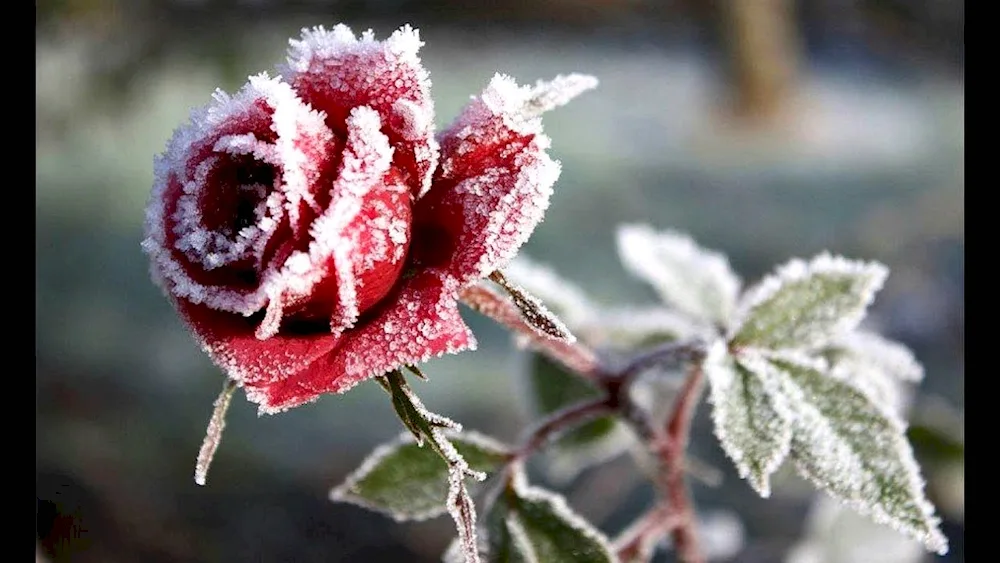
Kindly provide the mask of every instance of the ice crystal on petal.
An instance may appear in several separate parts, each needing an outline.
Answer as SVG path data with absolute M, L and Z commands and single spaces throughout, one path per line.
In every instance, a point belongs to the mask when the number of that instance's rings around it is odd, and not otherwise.
M 294 222 L 298 202 L 309 199 L 308 181 L 315 179 L 326 156 L 324 147 L 331 137 L 320 115 L 301 102 L 289 85 L 263 74 L 254 76 L 234 97 L 217 90 L 212 105 L 193 111 L 189 122 L 175 131 L 165 150 L 154 162 L 154 184 L 146 217 L 146 238 L 141 246 L 150 255 L 153 277 L 171 296 L 220 310 L 249 316 L 266 305 L 270 296 L 279 291 L 281 283 L 274 266 L 262 264 L 262 256 L 276 224 L 288 217 Z M 231 187 L 239 201 L 256 202 L 242 217 L 251 221 L 237 230 L 204 216 L 200 199 L 224 196 L 214 176 L 233 166 L 234 159 L 246 157 L 277 171 L 272 184 L 249 178 L 245 184 Z M 258 286 L 243 289 L 209 285 L 192 276 L 191 269 L 213 270 L 236 263 L 248 263 L 262 271 Z
M 729 335 L 731 343 L 737 347 L 746 345 L 767 348 L 808 348 L 817 347 L 845 334 L 856 327 L 863 317 L 876 292 L 881 288 L 888 273 L 887 268 L 879 263 L 854 261 L 823 253 L 807 263 L 797 259 L 789 262 L 747 292 L 742 298 L 736 320 L 731 326 Z
M 323 26 L 303 30 L 301 40 L 291 40 L 286 71 L 289 80 L 302 94 L 306 102 L 326 113 L 330 128 L 336 129 L 353 107 L 370 106 L 383 116 L 385 131 L 398 150 L 394 158 L 400 169 L 406 171 L 415 197 L 421 197 L 429 188 L 440 149 L 434 136 L 434 110 L 430 95 L 430 81 L 418 55 L 422 43 L 418 31 L 406 24 L 384 41 L 377 41 L 370 29 L 359 38 L 345 25 L 341 24 L 328 31 Z
M 553 186 L 560 173 L 560 166 L 546 154 L 550 140 L 541 133 L 541 118 L 525 116 L 521 109 L 530 96 L 530 88 L 521 88 L 509 77 L 497 75 L 480 96 L 471 102 L 441 137 L 442 159 L 435 181 L 435 187 L 420 203 L 419 221 L 444 228 L 454 240 L 451 260 L 453 272 L 467 283 L 486 277 L 495 270 L 503 269 L 541 220 L 548 206 Z
M 264 386 L 247 386 L 246 392 L 249 399 L 260 404 L 260 413 L 274 414 L 310 400 L 323 393 L 343 393 L 361 382 L 406 365 L 420 364 L 434 357 L 475 349 L 477 342 L 459 314 L 457 307 L 458 282 L 431 271 L 426 271 L 404 281 L 388 299 L 391 304 L 340 335 L 330 353 L 312 360 L 307 365 L 295 364 L 296 370 L 285 374 L 285 379 L 278 381 L 268 380 Z M 391 332 L 384 331 L 387 324 L 391 326 Z
M 703 365 L 710 387 L 709 399 L 713 406 L 712 415 L 715 433 L 727 455 L 733 460 L 741 477 L 747 479 L 762 497 L 770 496 L 769 476 L 779 468 L 789 452 L 792 436 L 792 414 L 786 398 L 781 394 L 774 368 L 749 354 L 739 360 L 734 360 L 727 352 L 724 344 L 720 341 L 713 345 Z
M 727 259 L 721 254 L 701 248 L 688 236 L 672 231 L 656 231 L 647 225 L 622 225 L 617 232 L 618 252 L 625 267 L 632 273 L 650 284 L 658 293 L 665 303 L 698 319 L 722 325 L 728 321 L 734 309 L 741 282 L 731 270 Z

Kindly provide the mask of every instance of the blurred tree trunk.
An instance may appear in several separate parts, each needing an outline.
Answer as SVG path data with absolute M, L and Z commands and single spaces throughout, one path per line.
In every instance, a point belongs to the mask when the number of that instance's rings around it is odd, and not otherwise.
M 762 125 L 775 119 L 786 109 L 794 92 L 799 56 L 799 40 L 796 29 L 793 0 L 720 0 L 718 5 L 724 44 L 728 54 L 732 97 L 732 109 L 736 118 Z

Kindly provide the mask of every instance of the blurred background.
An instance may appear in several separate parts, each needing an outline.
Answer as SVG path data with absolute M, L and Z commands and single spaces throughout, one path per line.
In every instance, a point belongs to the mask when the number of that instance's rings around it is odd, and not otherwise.
M 399 525 L 375 513 L 327 501 L 327 493 L 377 445 L 401 431 L 388 402 L 374 383 L 274 417 L 257 418 L 255 408 L 238 395 L 206 488 L 193 484 L 193 464 L 222 376 L 195 344 L 149 276 L 140 244 L 145 203 L 152 183 L 152 160 L 192 107 L 206 104 L 216 86 L 234 92 L 248 77 L 283 60 L 287 40 L 305 26 L 343 22 L 383 38 L 405 22 L 420 29 L 440 128 L 500 70 L 525 83 L 572 71 L 596 75 L 601 86 L 544 118 L 563 172 L 546 219 L 523 250 L 608 303 L 652 303 L 654 293 L 622 271 L 614 250 L 614 225 L 634 221 L 687 232 L 703 245 L 727 253 L 736 271 L 750 283 L 791 257 L 809 257 L 822 250 L 885 262 L 892 272 L 872 311 L 875 327 L 912 348 L 928 374 L 913 396 L 910 436 L 953 549 L 945 558 L 932 557 L 886 528 L 852 520 L 816 498 L 811 487 L 788 476 L 763 500 L 738 478 L 709 432 L 707 406 L 699 410 L 693 452 L 725 475 L 721 487 L 693 486 L 720 562 L 964 561 L 964 3 L 956 0 L 555 0 L 470 2 L 401 0 L 50 0 L 36 2 L 36 470 L 38 559 L 52 562 L 437 561 L 454 533 L 449 518 Z M 502 331 L 465 310 L 482 346 L 477 352 L 435 361 L 424 368 L 432 381 L 416 385 L 428 407 L 502 439 L 515 440 L 530 419 L 517 374 L 525 363 Z M 566 493 L 572 506 L 613 535 L 649 504 L 651 492 L 627 456 L 552 487 Z M 869 559 L 842 549 L 864 545 Z

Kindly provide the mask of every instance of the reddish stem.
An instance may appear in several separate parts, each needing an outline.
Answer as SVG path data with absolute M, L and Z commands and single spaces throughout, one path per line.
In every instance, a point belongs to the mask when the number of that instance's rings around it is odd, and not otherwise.
M 696 364 L 692 367 L 678 398 L 667 426 L 666 442 L 657 450 L 665 467 L 664 483 L 672 515 L 679 519 L 672 531 L 672 536 L 679 558 L 686 563 L 703 563 L 705 558 L 699 546 L 695 527 L 697 523 L 695 510 L 690 497 L 684 473 L 684 455 L 689 442 L 691 423 L 703 389 L 704 379 L 700 365 Z
M 680 524 L 680 519 L 671 513 L 670 508 L 664 504 L 659 504 L 649 510 L 626 530 L 615 542 L 615 549 L 619 560 L 625 562 L 648 560 L 652 556 L 652 552 L 656 542 L 661 535 L 667 533 Z
M 600 398 L 572 405 L 555 413 L 537 425 L 528 433 L 528 437 L 523 444 L 512 456 L 511 461 L 519 461 L 525 459 L 560 434 L 583 421 L 613 411 L 611 397 L 600 397 Z

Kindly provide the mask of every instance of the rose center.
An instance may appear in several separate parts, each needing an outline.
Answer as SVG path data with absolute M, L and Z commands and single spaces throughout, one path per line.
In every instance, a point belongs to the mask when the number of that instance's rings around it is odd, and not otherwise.
M 198 166 L 193 181 L 187 185 L 177 210 L 177 248 L 208 271 L 225 266 L 234 266 L 254 276 L 259 267 L 268 233 L 279 218 L 271 216 L 280 206 L 281 195 L 274 189 L 280 174 L 274 165 L 259 160 L 248 154 L 214 153 Z

